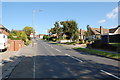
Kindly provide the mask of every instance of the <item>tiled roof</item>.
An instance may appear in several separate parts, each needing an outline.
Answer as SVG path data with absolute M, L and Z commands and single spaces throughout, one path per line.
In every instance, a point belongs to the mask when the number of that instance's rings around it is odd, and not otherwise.
M 40 34 L 38 35 L 43 36 L 45 34 Z
M 0 28 L 4 29 L 8 32 L 10 32 L 8 29 L 1 24 L 0 23 Z
M 92 31 L 96 34 L 101 34 L 100 29 L 101 28 L 91 28 Z M 109 29 L 106 29 L 102 28 L 103 34 L 105 34 L 109 33 Z
M 109 33 L 109 29 L 104 29 L 103 27 L 103 34 L 108 34 Z
M 118 27 L 110 29 L 109 30 L 110 33 L 120 34 L 120 26 L 118 26 Z
M 96 34 L 100 34 L 100 28 L 91 28 L 92 31 Z
M 0 28 L 4 28 L 5 27 L 1 24 L 0 23 Z

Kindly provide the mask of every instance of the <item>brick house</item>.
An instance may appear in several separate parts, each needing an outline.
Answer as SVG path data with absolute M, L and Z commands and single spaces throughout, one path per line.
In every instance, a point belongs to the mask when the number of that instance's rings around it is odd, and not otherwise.
M 0 25 L 0 33 L 7 35 L 11 34 L 10 33 L 10 31 L 5 27 L 1 24 Z
M 44 34 L 40 34 L 36 35 L 37 38 L 42 39 L 43 39 Z

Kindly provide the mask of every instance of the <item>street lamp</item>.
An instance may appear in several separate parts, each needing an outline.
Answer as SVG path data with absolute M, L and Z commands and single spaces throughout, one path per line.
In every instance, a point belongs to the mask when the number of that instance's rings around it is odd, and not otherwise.
M 32 13 L 32 20 L 33 30 L 34 28 L 35 16 L 35 14 L 36 10 L 33 10 Z M 35 35 L 34 37 L 35 34 L 35 30 L 33 33 L 32 46 L 33 47 L 34 46 L 34 42 L 33 42 Z M 38 10 L 40 12 L 44 10 Z

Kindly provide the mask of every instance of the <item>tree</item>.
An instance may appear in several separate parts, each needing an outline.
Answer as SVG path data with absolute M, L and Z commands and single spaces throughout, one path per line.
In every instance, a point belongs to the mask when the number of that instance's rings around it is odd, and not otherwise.
M 88 24 L 87 26 L 87 31 L 85 33 L 86 38 L 89 39 L 90 39 L 91 34 L 92 36 L 91 28 Z
M 15 30 L 11 31 L 12 32 L 8 35 L 8 39 L 9 38 L 13 40 L 21 40 L 25 42 L 27 41 L 27 36 L 25 32 L 24 31 L 20 31 Z
M 34 36 L 35 34 L 35 30 L 31 27 L 27 26 L 22 30 L 25 31 L 26 34 L 28 39 L 30 40 L 31 38 L 30 39 L 30 35 L 32 32 Z
M 74 41 L 77 41 L 79 37 L 79 32 L 76 21 L 72 20 L 68 21 L 63 21 L 62 20 L 61 25 L 63 25 L 63 33 L 67 35 L 68 37 L 68 39 L 70 39 Z
M 60 27 L 59 22 L 55 22 L 54 27 L 55 28 L 51 28 L 49 32 L 51 32 L 51 34 L 56 34 L 57 35 L 57 39 L 60 39 L 61 36 L 63 31 L 62 27 Z
M 43 38 L 44 40 L 48 40 L 49 38 L 49 36 L 48 35 L 44 35 Z

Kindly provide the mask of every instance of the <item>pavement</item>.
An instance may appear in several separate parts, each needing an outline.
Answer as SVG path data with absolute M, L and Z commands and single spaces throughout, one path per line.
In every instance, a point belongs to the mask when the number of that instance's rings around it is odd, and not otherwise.
M 119 61 L 114 60 L 106 58 L 93 55 L 83 52 L 79 52 L 68 47 L 66 47 L 49 43 L 41 40 L 39 40 L 35 42 L 33 47 L 30 45 L 25 48 L 23 49 L 25 50 L 21 50 L 22 55 L 16 57 L 16 59 L 22 58 L 19 62 L 14 68 L 11 72 L 10 75 L 6 78 L 9 80 L 15 80 L 19 79 L 24 80 L 24 79 L 33 80 L 40 80 L 44 79 L 45 80 L 50 79 L 52 80 L 53 78 L 56 79 L 64 79 L 69 80 L 67 79 L 82 80 L 119 80 L 120 78 L 120 74 Z M 16 62 L 14 59 L 12 62 Z M 3 67 L 4 68 L 6 65 L 3 66 Z
M 19 61 L 20 63 L 23 58 L 22 56 L 24 55 L 25 56 L 29 50 L 29 47 L 31 47 L 31 45 L 27 46 L 24 47 L 18 51 L 8 51 L 0 53 L 1 57 L 2 57 L 0 62 L 2 63 L 1 68 L 2 66 L 2 78 L 8 78 L 11 73 L 14 69 L 19 63 Z
M 63 46 L 71 48 L 80 47 L 85 48 L 86 46 L 86 44 L 82 44 L 70 45 L 63 44 Z

